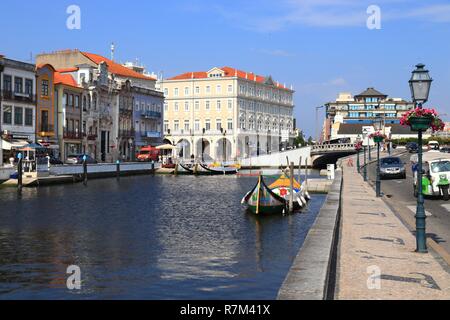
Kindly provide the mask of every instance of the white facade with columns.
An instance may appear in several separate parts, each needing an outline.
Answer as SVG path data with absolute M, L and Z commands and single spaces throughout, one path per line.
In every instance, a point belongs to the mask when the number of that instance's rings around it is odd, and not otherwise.
M 166 141 L 178 147 L 177 153 L 179 157 L 190 159 L 193 155 L 196 159 L 224 161 L 236 160 L 251 156 L 268 154 L 280 151 L 280 144 L 285 148 L 294 139 L 293 100 L 294 91 L 279 83 L 273 81 L 271 77 L 264 77 L 227 67 L 214 68 L 206 72 L 190 72 L 165 80 L 159 81 L 158 85 L 165 95 L 164 129 Z

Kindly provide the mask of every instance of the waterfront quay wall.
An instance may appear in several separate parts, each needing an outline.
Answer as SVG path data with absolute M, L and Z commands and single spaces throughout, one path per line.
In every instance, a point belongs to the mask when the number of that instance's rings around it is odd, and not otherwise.
M 120 163 L 120 174 L 125 176 L 129 175 L 148 174 L 153 173 L 154 169 L 158 169 L 161 164 L 155 163 L 153 168 L 152 163 Z M 92 178 L 99 177 L 108 177 L 116 175 L 117 168 L 116 164 L 90 164 L 87 169 L 88 171 L 88 177 Z M 83 174 L 83 165 L 58 165 L 54 166 L 51 166 L 49 170 L 49 174 L 55 176 L 78 176 Z
M 333 299 L 336 277 L 336 258 L 338 243 L 340 218 L 341 196 L 343 179 L 342 170 L 338 169 L 336 172 L 335 179 L 331 185 L 325 202 L 319 213 L 315 223 L 309 232 L 299 253 L 295 259 L 291 268 L 278 294 L 277 300 L 324 300 Z

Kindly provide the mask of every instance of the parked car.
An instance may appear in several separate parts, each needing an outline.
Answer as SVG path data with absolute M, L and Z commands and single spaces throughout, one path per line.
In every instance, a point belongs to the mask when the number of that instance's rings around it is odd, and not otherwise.
M 406 172 L 405 165 L 399 157 L 388 157 L 380 159 L 380 177 L 383 178 L 392 178 L 399 177 L 403 179 L 406 179 Z
M 406 149 L 407 149 L 409 153 L 417 153 L 418 151 L 418 144 L 414 142 L 411 142 L 406 145 Z
M 428 149 L 431 150 L 440 150 L 440 146 L 438 141 L 429 141 L 428 144 Z
M 442 147 L 440 150 L 441 153 L 450 153 L 450 147 Z
M 137 156 L 138 161 L 144 162 L 157 161 L 158 161 L 160 154 L 160 150 L 155 148 L 156 147 L 148 146 L 147 147 L 143 147 L 140 151 Z
M 98 162 L 94 159 L 88 155 L 80 154 L 76 155 L 69 155 L 67 158 L 66 163 L 69 164 L 83 164 L 83 157 L 86 156 L 86 160 L 87 164 L 97 164 Z

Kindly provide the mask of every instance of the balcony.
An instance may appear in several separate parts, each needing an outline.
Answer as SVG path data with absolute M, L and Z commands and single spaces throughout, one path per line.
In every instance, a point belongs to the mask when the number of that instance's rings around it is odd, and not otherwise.
M 74 139 L 79 140 L 77 139 L 82 139 L 82 134 L 80 132 L 68 131 L 64 131 L 64 136 L 63 134 L 64 139 Z
M 162 118 L 162 114 L 161 112 L 149 111 L 141 111 L 141 117 L 149 119 L 160 119 Z
M 39 128 L 40 129 L 38 133 L 39 136 L 43 137 L 47 137 L 54 136 L 55 134 L 54 125 L 48 124 L 41 124 Z
M 97 140 L 98 136 L 97 134 L 96 134 L 91 133 L 87 134 L 87 140 L 89 141 L 93 141 Z
M 119 137 L 124 138 L 131 138 L 135 136 L 135 130 L 133 129 L 129 130 L 119 130 Z
M 3 100 L 8 101 L 12 101 L 30 103 L 36 103 L 36 95 L 34 94 L 30 94 L 17 92 L 6 90 L 2 90 L 1 92 L 1 96 Z

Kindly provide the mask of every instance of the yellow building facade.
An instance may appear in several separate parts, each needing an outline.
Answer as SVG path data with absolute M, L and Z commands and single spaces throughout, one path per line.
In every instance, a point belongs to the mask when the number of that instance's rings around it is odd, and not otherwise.
M 292 143 L 294 137 L 293 100 L 294 91 L 279 83 L 273 81 L 271 77 L 264 77 L 228 67 L 218 68 L 217 67 L 205 72 L 189 72 L 158 82 L 165 95 L 164 118 L 164 131 L 166 140 L 177 147 L 177 155 L 182 158 L 190 159 L 194 156 L 197 160 L 208 161 L 229 161 L 256 155 L 260 155 L 276 152 Z

